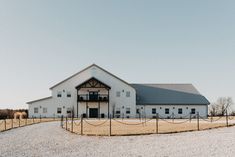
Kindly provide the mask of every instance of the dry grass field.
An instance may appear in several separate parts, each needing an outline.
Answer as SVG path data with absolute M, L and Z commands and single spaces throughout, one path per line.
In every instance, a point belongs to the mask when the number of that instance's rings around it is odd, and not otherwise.
M 168 133 L 173 133 L 190 131 L 194 131 L 198 130 L 198 123 L 197 119 L 173 119 L 175 120 L 169 119 L 159 119 L 157 124 L 156 119 L 141 119 L 143 120 L 137 119 L 111 119 L 111 135 L 129 135 L 150 134 L 157 133 L 161 134 Z M 82 128 L 82 133 L 85 135 L 102 136 L 109 135 L 110 131 L 110 119 L 83 119 Z M 8 130 L 14 128 L 30 125 L 42 122 L 47 122 L 56 120 L 59 121 L 59 118 L 55 119 L 51 118 L 44 118 L 40 119 L 21 119 L 19 122 L 19 119 L 6 119 L 6 126 L 4 120 L 0 120 L 0 131 Z M 202 119 L 199 120 L 199 130 L 203 130 L 216 128 L 221 127 L 227 127 L 226 121 L 226 117 L 212 117 L 214 118 Z M 67 123 L 67 130 L 72 131 L 77 134 L 81 134 L 81 119 L 74 119 L 73 127 L 70 118 Z M 228 119 L 229 125 L 235 125 L 235 117 L 230 116 Z M 65 120 L 62 127 L 66 129 L 66 124 Z
M 168 119 L 160 119 L 157 126 L 156 119 L 148 119 L 144 120 L 134 119 L 111 119 L 111 135 L 127 135 L 150 134 L 157 133 L 161 134 L 168 133 L 173 133 L 191 131 L 198 131 L 198 124 L 197 119 L 192 119 L 191 121 L 188 119 L 174 119 L 176 120 Z M 82 131 L 84 135 L 91 135 L 98 136 L 109 135 L 110 125 L 110 119 L 100 119 L 102 120 L 94 119 L 84 119 L 83 124 Z M 199 119 L 199 130 L 203 130 L 216 128 L 221 127 L 225 127 L 227 126 L 225 117 L 219 118 L 221 117 L 213 117 L 213 119 L 210 118 L 206 119 Z M 76 119 L 73 123 L 73 130 L 71 120 L 68 120 L 67 125 L 67 130 L 72 131 L 77 134 L 81 134 L 81 121 Z M 235 125 L 235 117 L 229 117 L 229 125 Z M 66 129 L 66 122 L 64 122 L 62 127 Z
M 22 120 L 16 119 L 6 119 L 6 121 L 4 120 L 0 120 L 0 131 L 3 131 L 15 128 L 22 127 L 28 125 L 30 125 L 42 122 L 47 122 L 56 120 L 60 120 L 61 119 L 45 118 L 40 119 L 42 120 L 38 119 L 20 119 Z

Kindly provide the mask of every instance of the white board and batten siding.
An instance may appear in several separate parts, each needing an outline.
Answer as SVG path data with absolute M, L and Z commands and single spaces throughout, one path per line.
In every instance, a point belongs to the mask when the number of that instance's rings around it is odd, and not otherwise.
M 35 116 L 36 117 L 40 116 L 45 116 L 49 117 L 65 115 L 66 117 L 67 108 L 74 108 L 75 114 L 76 116 L 77 106 L 77 91 L 75 87 L 92 77 L 96 78 L 111 87 L 109 92 L 110 114 L 113 111 L 113 107 L 118 108 L 122 108 L 123 106 L 126 108 L 130 108 L 130 114 L 127 114 L 131 117 L 135 117 L 136 113 L 136 93 L 135 89 L 126 83 L 110 74 L 105 71 L 97 66 L 93 65 L 79 73 L 51 88 L 52 98 L 50 99 L 34 102 L 33 103 L 29 102 L 29 117 Z M 33 113 L 35 107 L 39 107 L 41 106 L 45 106 L 49 109 L 47 114 L 41 114 L 41 112 L 37 114 Z M 79 115 L 86 112 L 83 104 L 78 110 Z M 62 113 L 57 115 L 57 108 L 62 106 Z M 105 112 L 105 106 L 101 104 L 101 113 Z M 58 92 L 61 92 L 62 96 L 61 97 L 57 97 Z M 67 98 L 67 92 L 71 93 L 71 97 Z M 130 96 L 126 98 L 126 92 L 130 92 Z M 120 92 L 120 97 L 117 96 L 117 92 Z M 88 104 L 92 107 L 92 102 Z M 106 113 L 107 116 L 107 110 Z
M 208 106 L 209 102 L 205 98 L 195 91 L 197 93 L 191 93 L 187 91 L 185 87 L 195 88 L 191 85 L 182 85 L 178 86 L 186 90 L 186 91 L 181 91 L 181 89 L 175 93 L 175 89 L 169 89 L 168 87 L 173 88 L 173 87 L 167 85 L 167 89 L 162 89 L 162 86 L 158 86 L 138 85 L 130 84 L 124 81 L 112 74 L 103 69 L 97 65 L 93 64 L 85 69 L 70 77 L 50 88 L 52 96 L 44 99 L 28 102 L 29 106 L 29 117 L 56 117 L 67 116 L 68 114 L 67 110 L 74 109 L 74 116 L 79 115 L 79 117 L 86 112 L 86 102 L 79 102 L 77 107 L 77 86 L 92 78 L 96 79 L 110 87 L 109 92 L 106 88 L 100 89 L 90 89 L 93 90 L 99 90 L 99 94 L 109 94 L 109 113 L 117 117 L 123 117 L 134 118 L 139 116 L 137 109 L 141 112 L 142 116 L 144 115 L 150 118 L 154 116 L 152 109 L 156 107 L 156 112 L 161 116 L 165 118 L 169 117 L 173 112 L 175 118 L 179 118 L 184 117 L 190 114 L 191 109 L 194 108 L 196 112 L 199 112 L 200 116 L 206 117 L 208 113 Z M 142 100 L 147 101 L 155 97 L 154 92 L 155 88 L 158 90 L 155 94 L 159 94 L 161 91 L 169 93 L 171 97 L 175 98 L 181 97 L 182 95 L 188 98 L 190 103 L 190 98 L 191 96 L 194 102 L 198 99 L 203 99 L 204 102 L 198 105 L 193 105 L 193 103 L 188 105 L 155 105 L 137 104 L 137 95 L 141 98 L 148 96 L 147 98 Z M 105 114 L 105 118 L 108 114 L 108 102 L 100 102 L 100 114 Z M 88 108 L 98 108 L 98 103 L 96 102 L 88 102 Z M 85 94 L 88 89 L 80 89 L 78 94 Z M 165 114 L 165 108 L 169 108 L 169 114 Z M 178 114 L 178 108 L 182 108 L 182 114 Z M 145 92 L 143 89 L 148 89 L 149 93 Z M 58 107 L 62 111 L 58 113 Z M 61 97 L 57 97 L 59 93 Z M 89 111 L 87 115 L 89 118 Z M 169 98 L 163 98 L 166 100 Z
M 140 114 L 143 117 L 151 118 L 156 117 L 156 115 L 157 113 L 160 118 L 189 118 L 191 113 L 191 115 L 192 118 L 196 118 L 198 112 L 200 117 L 207 117 L 208 111 L 208 106 L 206 105 L 137 105 L 137 109 L 138 109 Z M 166 108 L 168 111 L 168 113 L 166 113 Z M 194 110 L 194 112 L 191 111 Z M 140 115 L 138 114 L 137 114 L 138 116 Z M 182 111 L 179 111 L 180 110 Z

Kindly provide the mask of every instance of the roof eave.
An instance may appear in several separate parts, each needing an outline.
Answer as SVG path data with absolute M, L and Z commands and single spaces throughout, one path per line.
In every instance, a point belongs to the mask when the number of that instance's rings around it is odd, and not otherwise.
M 36 102 L 45 100 L 50 99 L 53 97 L 51 96 L 49 97 L 47 97 L 36 100 L 28 102 L 25 103 L 27 104 L 31 104 Z
M 210 105 L 210 103 L 136 103 L 136 105 Z

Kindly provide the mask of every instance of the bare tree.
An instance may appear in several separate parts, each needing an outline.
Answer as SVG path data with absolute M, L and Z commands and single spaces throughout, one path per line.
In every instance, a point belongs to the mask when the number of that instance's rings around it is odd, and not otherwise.
M 235 116 L 235 111 L 233 111 L 229 114 L 232 116 Z
M 226 114 L 226 110 L 227 111 L 231 113 L 232 111 L 231 106 L 233 105 L 233 101 L 231 97 L 220 97 L 217 101 L 217 102 L 211 105 L 210 108 L 210 115 L 215 116 L 215 115 L 222 116 Z
M 212 116 L 216 116 L 217 114 L 217 110 L 216 105 L 218 104 L 214 103 L 210 105 L 209 108 L 209 114 Z

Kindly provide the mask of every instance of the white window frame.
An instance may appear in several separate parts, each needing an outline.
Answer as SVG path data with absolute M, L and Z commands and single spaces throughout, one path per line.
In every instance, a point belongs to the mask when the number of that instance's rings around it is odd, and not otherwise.
M 72 113 L 72 109 L 71 108 L 67 108 L 67 109 L 66 113 L 69 114 L 71 114 Z M 68 112 L 69 110 L 69 113 Z
M 137 108 L 136 110 L 136 114 L 140 114 L 141 110 L 142 109 Z
M 165 108 L 165 114 L 168 114 L 166 115 L 170 114 L 170 108 Z M 168 113 L 166 112 L 168 109 Z
M 35 114 L 39 113 L 39 108 L 38 107 L 34 107 L 34 113 L 37 113 Z
M 67 95 L 66 93 L 67 98 L 71 98 L 72 97 L 71 92 L 67 91 Z
M 131 110 L 128 106 L 126 109 L 126 114 L 131 114 Z
M 178 114 L 183 114 L 183 108 L 178 108 Z M 181 109 L 181 113 L 179 112 Z
M 157 113 L 157 109 L 156 108 L 152 108 L 152 114 L 156 114 Z M 153 112 L 155 109 L 155 113 Z
M 43 109 L 43 113 L 47 113 L 47 108 L 44 107 Z
M 119 91 L 116 92 L 116 97 L 121 97 L 121 92 Z
M 196 114 L 196 108 L 191 108 L 191 112 L 189 113 L 193 114 Z M 192 110 L 194 110 L 194 113 L 192 113 Z
M 57 107 L 57 114 L 62 114 L 62 107 Z M 58 113 L 58 112 L 60 108 L 60 113 Z
M 57 98 L 61 98 L 62 97 L 62 93 L 63 92 L 59 91 L 57 93 Z
M 126 97 L 130 97 L 131 94 L 130 91 L 126 91 Z
M 116 108 L 115 114 L 118 115 L 122 114 L 121 113 L 121 112 L 120 108 Z M 120 113 L 117 113 L 118 112 Z

